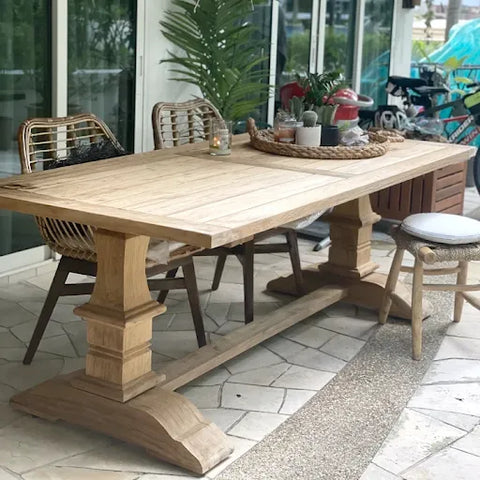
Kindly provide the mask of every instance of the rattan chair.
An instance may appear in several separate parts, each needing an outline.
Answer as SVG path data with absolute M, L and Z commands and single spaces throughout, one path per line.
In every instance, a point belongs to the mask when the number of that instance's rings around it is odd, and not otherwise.
M 80 114 L 75 116 L 56 118 L 36 118 L 27 120 L 20 125 L 18 133 L 19 149 L 22 173 L 28 174 L 36 170 L 43 170 L 72 163 L 80 151 L 88 149 L 96 155 L 101 154 L 99 145 L 103 150 L 103 158 L 124 154 L 123 149 L 106 124 L 92 114 Z M 94 238 L 94 227 L 56 219 L 36 217 L 36 221 L 43 239 L 51 249 L 62 255 L 23 361 L 26 365 L 31 363 L 56 304 L 60 296 L 89 294 L 93 292 L 94 283 L 66 283 L 69 273 L 75 273 L 95 277 L 97 268 Z M 202 249 L 186 245 L 151 238 L 146 261 L 146 270 L 147 278 L 182 266 L 183 277 L 174 279 L 148 279 L 149 290 L 159 291 L 163 288 L 187 290 L 198 343 L 202 347 L 206 342 L 192 255 Z
M 238 244 L 202 251 L 199 255 L 214 255 L 218 256 L 214 277 L 212 284 L 212 290 L 218 290 L 227 256 L 234 255 L 238 258 L 243 268 L 244 292 L 245 323 L 252 322 L 254 315 L 253 309 L 254 275 L 254 254 L 289 252 L 297 291 L 300 295 L 304 293 L 304 289 L 296 230 L 288 226 L 284 226 L 267 231 L 255 236 L 253 240 Z M 155 149 L 175 147 L 185 144 L 208 140 L 210 133 L 210 119 L 222 119 L 221 115 L 211 103 L 203 99 L 196 100 L 179 103 L 171 103 L 161 102 L 154 105 L 152 115 Z M 279 235 L 285 236 L 285 242 L 279 243 L 258 243 Z M 164 301 L 169 291 L 164 291 L 159 298 Z M 177 272 L 172 269 L 167 275 L 172 278 Z
M 475 260 L 480 261 L 480 222 L 478 222 L 476 238 L 472 240 L 462 236 L 461 228 L 456 228 L 451 222 L 451 217 L 458 217 L 472 223 L 476 221 L 455 215 L 434 213 L 414 214 L 406 219 L 404 223 L 415 217 L 421 221 L 429 216 L 433 218 L 433 222 L 440 222 L 448 233 L 449 241 L 456 244 L 441 243 L 444 239 L 436 233 L 430 234 L 428 226 L 418 233 L 424 237 L 426 232 L 429 239 L 421 238 L 407 231 L 404 224 L 394 227 L 391 233 L 397 247 L 387 281 L 382 304 L 379 314 L 379 323 L 385 324 L 392 304 L 392 298 L 400 272 L 413 273 L 412 300 L 412 316 L 411 320 L 412 336 L 412 356 L 414 360 L 420 360 L 422 352 L 422 326 L 423 318 L 422 297 L 423 290 L 455 292 L 453 322 L 460 322 L 463 306 L 465 300 L 480 310 L 480 299 L 468 292 L 480 291 L 480 284 L 467 284 L 467 277 L 468 263 Z M 432 284 L 423 282 L 424 275 L 450 275 L 457 274 L 457 284 Z M 414 267 L 402 266 L 402 262 L 405 250 L 409 252 L 415 257 Z M 456 262 L 455 266 L 443 265 L 432 268 L 424 269 L 424 264 L 431 265 L 442 262 Z

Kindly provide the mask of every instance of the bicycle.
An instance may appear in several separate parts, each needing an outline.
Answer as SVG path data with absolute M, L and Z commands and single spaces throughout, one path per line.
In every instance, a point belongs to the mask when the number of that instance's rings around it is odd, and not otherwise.
M 431 140 L 433 134 L 442 135 L 448 142 L 466 145 L 473 143 L 480 134 L 480 82 L 471 83 L 467 86 L 470 91 L 462 97 L 442 103 L 438 96 L 450 97 L 450 89 L 445 86 L 431 86 L 425 79 L 391 76 L 387 82 L 386 91 L 394 96 L 403 97 L 403 111 L 396 106 L 383 106 L 376 110 L 375 117 L 375 125 L 387 128 L 398 128 L 402 130 L 410 131 L 411 136 L 423 139 Z M 477 149 L 473 164 L 474 182 L 480 195 L 480 149 Z M 446 112 L 446 116 L 442 119 L 441 112 Z

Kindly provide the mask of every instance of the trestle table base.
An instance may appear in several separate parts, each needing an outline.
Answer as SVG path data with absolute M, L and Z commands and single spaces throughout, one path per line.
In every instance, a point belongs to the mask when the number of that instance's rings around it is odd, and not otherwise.
M 148 237 L 97 230 L 95 239 L 98 258 L 98 269 L 95 287 L 89 303 L 74 310 L 87 321 L 87 338 L 89 345 L 85 370 L 54 378 L 13 397 L 10 402 L 14 408 L 49 420 L 61 420 L 86 427 L 140 446 L 159 458 L 202 475 L 233 452 L 227 437 L 217 426 L 204 418 L 193 404 L 174 390 L 317 312 L 339 301 L 343 300 L 373 308 L 379 308 L 383 295 L 385 276 L 373 273 L 377 265 L 370 260 L 371 225 L 380 218 L 371 209 L 368 196 L 336 207 L 330 216 L 332 245 L 327 264 L 304 272 L 307 294 L 267 315 L 168 365 L 156 375 L 151 368 L 152 317 L 166 310 L 151 298 L 145 275 L 145 260 L 148 244 Z M 406 292 L 396 291 L 391 313 L 405 317 L 411 314 Z M 295 293 L 293 277 L 276 279 L 268 284 L 270 290 Z

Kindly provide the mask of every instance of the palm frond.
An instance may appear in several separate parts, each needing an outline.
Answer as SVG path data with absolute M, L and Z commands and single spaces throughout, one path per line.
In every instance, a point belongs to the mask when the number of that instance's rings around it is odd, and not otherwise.
M 212 102 L 224 117 L 235 121 L 243 118 L 267 99 L 270 88 L 267 84 L 268 72 L 263 66 L 269 58 L 261 54 L 262 49 L 268 46 L 259 42 L 256 27 L 248 22 L 249 6 L 245 0 L 202 0 L 195 8 L 195 1 L 183 0 L 172 0 L 172 9 L 160 23 L 163 35 L 174 45 L 181 49 L 183 53 L 168 52 L 168 58 L 161 61 L 175 66 L 170 71 L 174 75 L 172 79 L 198 86 L 205 98 Z

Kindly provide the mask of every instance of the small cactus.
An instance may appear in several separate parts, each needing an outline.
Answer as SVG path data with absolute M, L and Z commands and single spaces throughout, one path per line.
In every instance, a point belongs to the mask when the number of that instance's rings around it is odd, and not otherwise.
M 302 116 L 302 120 L 304 125 L 304 127 L 315 127 L 317 122 L 318 116 L 316 112 L 312 111 L 305 111 Z
M 289 107 L 290 113 L 294 116 L 297 121 L 300 121 L 302 117 L 304 110 L 304 97 L 300 97 L 294 96 L 289 101 Z

